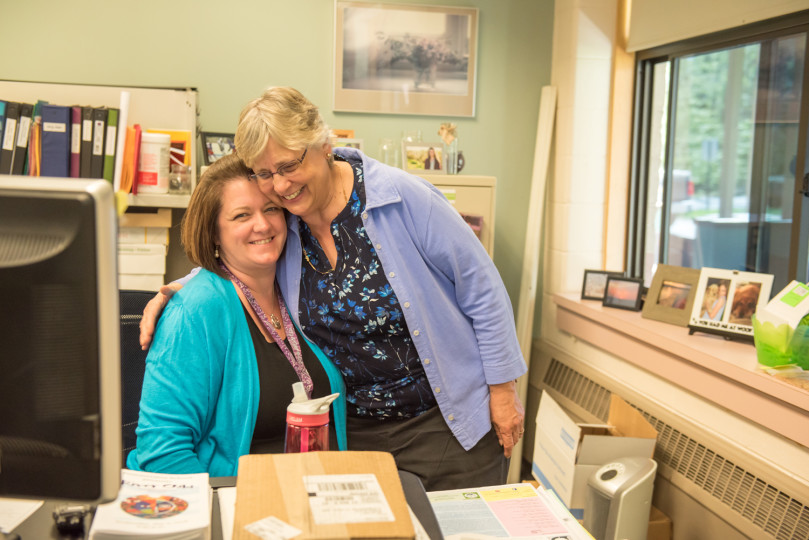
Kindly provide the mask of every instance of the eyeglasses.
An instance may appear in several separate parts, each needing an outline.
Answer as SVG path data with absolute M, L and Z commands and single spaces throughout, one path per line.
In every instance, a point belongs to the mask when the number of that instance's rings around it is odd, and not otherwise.
M 286 163 L 279 166 L 276 172 L 274 173 L 270 171 L 263 171 L 256 173 L 254 172 L 247 177 L 251 180 L 256 182 L 259 178 L 262 180 L 271 180 L 275 174 L 282 176 L 286 176 L 295 172 L 300 166 L 305 158 L 308 148 L 307 146 L 300 158 Z

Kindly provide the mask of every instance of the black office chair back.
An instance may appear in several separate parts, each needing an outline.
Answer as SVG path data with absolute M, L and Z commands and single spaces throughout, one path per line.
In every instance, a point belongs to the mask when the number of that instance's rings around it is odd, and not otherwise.
M 145 370 L 145 362 L 147 351 L 142 351 L 139 342 L 139 327 L 144 307 L 154 297 L 155 292 L 145 291 L 121 290 L 119 294 L 120 312 L 121 372 L 122 414 L 122 433 L 123 463 L 125 464 L 127 455 L 136 445 L 136 437 L 135 432 L 138 422 L 140 397 Z

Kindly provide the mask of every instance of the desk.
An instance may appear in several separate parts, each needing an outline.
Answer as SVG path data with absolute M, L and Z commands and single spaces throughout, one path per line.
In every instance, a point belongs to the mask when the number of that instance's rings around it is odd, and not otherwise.
M 398 471 L 407 502 L 432 540 L 442 540 L 443 536 L 423 487 L 417 476 L 404 471 Z M 52 513 L 57 507 L 73 503 L 67 503 L 63 501 L 47 501 L 28 519 L 12 532 L 20 536 L 20 540 L 44 540 L 51 539 L 58 540 L 69 537 L 61 536 L 55 527 Z M 211 519 L 211 540 L 222 540 L 222 533 L 217 492 L 217 488 L 235 486 L 236 477 L 216 477 L 210 479 L 210 483 L 213 488 L 213 499 Z M 89 533 L 91 521 L 91 513 L 85 519 L 85 533 Z

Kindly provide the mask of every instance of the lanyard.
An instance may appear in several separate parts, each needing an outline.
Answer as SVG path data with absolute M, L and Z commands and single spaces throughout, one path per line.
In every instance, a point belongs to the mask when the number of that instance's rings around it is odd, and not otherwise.
M 253 310 L 292 366 L 306 390 L 308 398 L 312 396 L 313 383 L 310 375 L 303 362 L 301 347 L 295 329 L 287 312 L 285 304 L 276 281 L 275 288 L 278 299 L 285 332 L 292 350 L 291 352 L 272 325 L 263 310 L 255 299 L 250 289 L 229 270 L 221 260 L 220 266 L 233 282 L 240 288 Z

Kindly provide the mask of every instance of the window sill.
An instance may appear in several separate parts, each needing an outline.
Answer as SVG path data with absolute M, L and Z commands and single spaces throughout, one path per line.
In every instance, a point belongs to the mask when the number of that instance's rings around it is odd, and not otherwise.
M 809 391 L 784 381 L 759 369 L 754 346 L 750 343 L 725 340 L 723 337 L 702 333 L 689 334 L 686 328 L 643 318 L 640 313 L 605 307 L 596 301 L 581 300 L 578 294 L 556 294 L 553 299 L 557 305 L 557 325 L 561 330 L 684 388 L 697 395 L 778 433 L 799 444 L 809 447 Z

